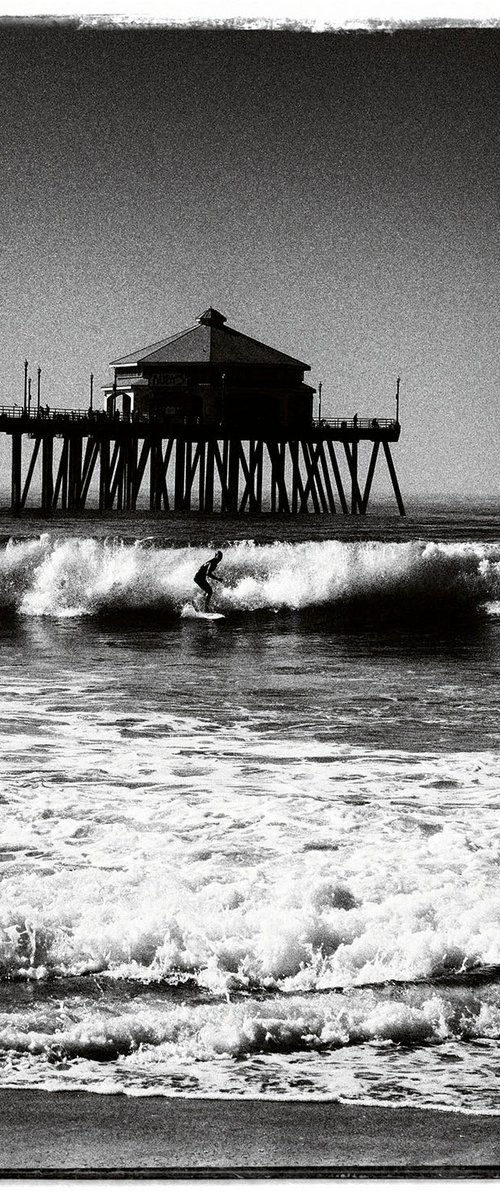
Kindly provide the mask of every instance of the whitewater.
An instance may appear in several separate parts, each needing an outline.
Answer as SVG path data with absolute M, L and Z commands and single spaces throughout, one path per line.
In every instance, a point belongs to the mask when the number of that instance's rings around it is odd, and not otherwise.
M 499 1113 L 496 1079 L 500 1065 L 500 752 L 500 540 L 435 536 L 429 524 L 428 536 L 404 540 L 280 539 L 256 540 L 250 533 L 167 545 L 167 536 L 75 536 L 60 531 L 6 538 L 0 546 L 1 737 L 0 742 L 0 1086 L 174 1095 L 321 1099 Z M 213 604 L 227 619 L 213 625 L 188 618 L 201 599 L 192 576 L 220 544 L 224 554 Z
M 217 607 L 223 614 L 283 610 L 299 611 L 322 606 L 340 609 L 362 604 L 419 608 L 476 606 L 479 602 L 495 604 L 500 598 L 500 546 L 495 543 L 445 543 L 420 541 L 405 543 L 346 543 L 339 541 L 257 544 L 244 540 L 224 548 L 224 583 L 217 593 Z M 47 533 L 36 539 L 10 541 L 0 549 L 0 607 L 28 616 L 64 617 L 94 615 L 107 611 L 152 610 L 183 616 L 187 605 L 201 596 L 192 579 L 201 558 L 213 555 L 213 547 L 156 547 L 151 539 L 140 539 L 131 545 L 114 538 L 55 538 Z

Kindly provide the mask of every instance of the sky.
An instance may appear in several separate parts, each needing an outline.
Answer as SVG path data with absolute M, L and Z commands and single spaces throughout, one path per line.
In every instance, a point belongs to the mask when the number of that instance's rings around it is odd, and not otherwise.
M 403 494 L 495 495 L 499 493 L 500 289 L 500 29 L 411 29 L 388 32 L 305 32 L 202 28 L 111 29 L 19 20 L 0 25 L 0 326 L 3 355 L 3 403 L 23 402 L 23 361 L 28 358 L 32 377 L 42 367 L 42 399 L 52 407 L 87 407 L 90 371 L 95 375 L 95 393 L 112 378 L 108 363 L 120 355 L 190 326 L 209 305 L 222 310 L 231 326 L 312 364 L 308 382 L 322 385 L 322 416 L 393 416 L 397 375 L 401 375 L 401 441 L 393 451 Z

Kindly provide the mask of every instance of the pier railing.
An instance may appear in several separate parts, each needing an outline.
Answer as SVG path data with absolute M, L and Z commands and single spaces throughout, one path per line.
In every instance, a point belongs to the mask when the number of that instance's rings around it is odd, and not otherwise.
M 170 426 L 180 426 L 187 424 L 201 425 L 199 419 L 190 422 L 170 415 L 163 419 L 157 414 L 140 415 L 132 412 L 128 417 L 117 411 L 112 414 L 100 409 L 86 409 L 52 408 L 48 406 L 33 407 L 27 410 L 22 405 L 0 405 L 0 419 L 25 421 L 78 422 L 122 422 L 126 424 L 164 424 Z M 394 418 L 371 417 L 347 417 L 328 418 L 321 420 L 313 420 L 308 427 L 316 430 L 349 431 L 375 432 L 379 429 L 385 431 L 397 431 L 400 425 Z
M 330 418 L 323 420 L 314 420 L 312 424 L 314 428 L 337 429 L 347 429 L 351 430 L 360 429 L 364 430 L 389 429 L 397 429 L 399 424 L 394 418 L 388 418 L 341 417 L 337 418 Z
M 33 407 L 26 409 L 23 406 L 14 404 L 10 406 L 4 405 L 0 405 L 0 418 L 27 420 L 49 419 L 54 420 L 89 420 L 89 409 L 51 409 L 47 406 Z M 94 416 L 106 418 L 108 414 L 99 410 L 93 410 Z

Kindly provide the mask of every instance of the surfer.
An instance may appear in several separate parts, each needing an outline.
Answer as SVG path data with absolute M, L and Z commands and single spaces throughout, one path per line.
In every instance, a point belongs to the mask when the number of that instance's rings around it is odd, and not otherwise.
M 219 549 L 214 557 L 201 566 L 194 577 L 194 582 L 204 591 L 206 596 L 205 603 L 205 611 L 208 612 L 213 590 L 207 578 L 213 579 L 218 582 L 223 582 L 214 572 L 223 556 Z

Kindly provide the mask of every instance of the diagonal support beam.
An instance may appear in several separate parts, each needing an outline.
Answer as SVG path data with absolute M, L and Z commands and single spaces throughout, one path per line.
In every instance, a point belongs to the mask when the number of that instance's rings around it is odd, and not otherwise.
M 335 500 L 324 449 L 323 443 L 319 443 L 319 462 L 321 465 L 326 491 L 328 497 L 329 509 L 327 507 L 325 511 L 329 511 L 332 514 L 336 512 Z
M 300 511 L 307 511 L 307 503 L 309 495 L 311 495 L 315 513 L 319 514 L 321 511 L 320 501 L 318 497 L 318 490 L 319 475 L 317 468 L 320 450 L 320 442 L 314 447 L 304 441 L 301 442 L 303 456 L 306 469 L 306 480 L 303 498 Z M 321 488 L 324 502 L 325 499 L 323 489 Z
M 348 514 L 348 506 L 338 463 L 333 442 L 330 438 L 326 442 L 333 471 L 338 494 L 342 511 L 344 514 Z
M 58 503 L 59 495 L 62 488 L 61 502 L 61 506 L 64 511 L 67 507 L 68 482 L 69 438 L 65 437 L 63 442 L 56 479 L 54 487 L 53 502 L 53 507 L 56 508 Z
M 254 496 L 253 477 L 254 472 L 253 451 L 253 444 L 249 442 L 248 461 L 242 444 L 240 442 L 239 451 L 243 477 L 245 482 L 238 510 L 242 514 L 245 510 L 248 500 L 251 505 L 250 496 Z
M 124 464 L 124 448 L 121 442 L 115 441 L 109 468 L 109 487 L 108 502 L 109 508 L 113 508 L 115 498 L 118 492 L 118 508 L 121 508 L 120 498 L 122 501 Z
M 216 439 L 213 443 L 214 462 L 217 467 L 221 488 L 221 511 L 227 511 L 228 505 L 227 467 L 228 463 L 227 446 L 227 441 L 224 442 L 222 456 L 221 454 L 218 441 Z
M 78 507 L 84 510 L 90 486 L 99 455 L 99 442 L 89 437 L 86 448 L 84 464 L 84 468 L 82 474 L 81 486 L 78 498 Z
M 82 457 L 83 439 L 81 435 L 72 433 L 69 438 L 69 461 L 68 484 L 68 506 L 71 511 L 77 510 L 79 506 L 82 478 Z
M 31 458 L 20 503 L 21 509 L 25 506 L 29 491 L 42 439 L 38 436 L 35 441 Z
M 267 441 L 267 448 L 272 470 L 271 485 L 271 501 L 272 511 L 276 511 L 276 492 L 278 496 L 278 507 L 277 511 L 280 513 L 290 513 L 290 504 L 286 488 L 285 467 L 286 442 L 271 442 Z
M 366 513 L 370 493 L 380 445 L 379 441 L 375 441 L 372 450 L 362 499 L 361 510 L 362 515 Z
M 110 483 L 110 436 L 101 438 L 99 445 L 99 457 L 100 461 L 99 482 L 99 511 L 104 512 L 109 509 L 110 505 L 109 501 Z
M 295 440 L 289 443 L 290 456 L 292 465 L 292 485 L 291 508 L 293 515 L 299 511 L 299 500 L 300 502 L 300 511 L 307 510 L 307 501 L 305 498 L 304 487 L 301 475 L 299 459 L 299 443 Z
M 141 450 L 138 463 L 136 468 L 132 486 L 132 507 L 135 507 L 146 468 L 151 448 L 151 441 L 145 438 Z
M 351 479 L 351 514 L 362 513 L 362 499 L 359 487 L 357 470 L 358 460 L 358 445 L 357 441 L 353 441 L 351 450 L 347 442 L 343 442 L 347 462 Z
M 186 484 L 183 505 L 186 510 L 190 512 L 191 506 L 191 495 L 197 471 L 201 458 L 201 449 L 202 443 L 198 442 L 192 456 L 192 443 L 186 443 Z
M 405 509 L 402 498 L 393 461 L 388 442 L 384 439 L 382 443 L 384 450 L 395 495 L 400 515 L 405 516 Z
M 170 504 L 168 492 L 167 475 L 173 448 L 177 439 L 172 437 L 168 439 L 166 448 L 163 454 L 163 442 L 160 443 L 159 458 L 159 466 L 158 493 L 160 500 L 160 505 L 162 500 L 165 511 L 170 511 Z
M 89 438 L 90 446 L 89 462 L 82 480 L 82 488 L 80 488 L 80 492 L 78 500 L 78 508 L 84 509 L 89 492 L 89 490 L 95 470 L 97 461 L 100 454 L 100 445 L 93 438 Z M 89 443 L 87 448 L 89 451 Z
M 248 456 L 248 463 L 242 443 L 239 444 L 240 461 L 245 482 L 245 486 L 242 495 L 238 511 L 241 513 L 245 512 L 247 501 L 250 512 L 260 511 L 259 506 L 258 494 L 259 482 L 259 466 L 261 468 L 261 453 L 262 443 L 253 441 L 249 441 Z

